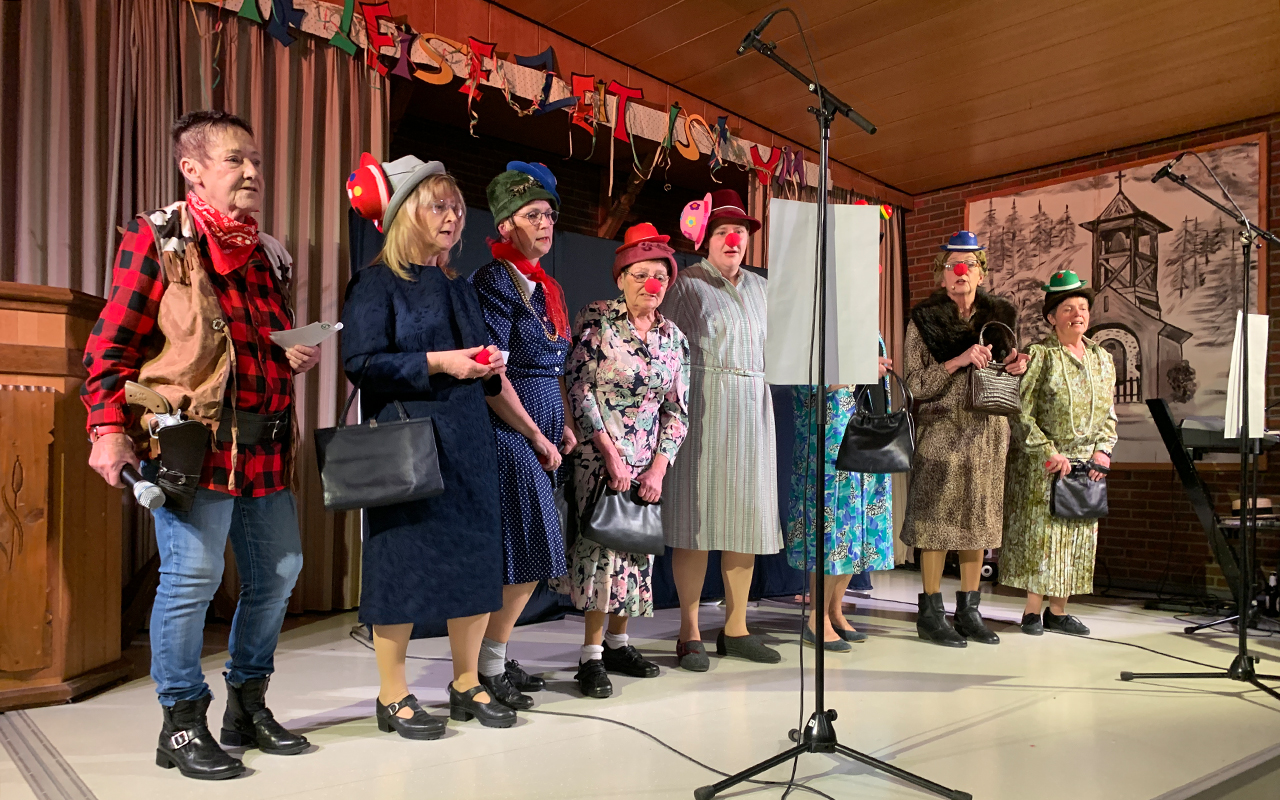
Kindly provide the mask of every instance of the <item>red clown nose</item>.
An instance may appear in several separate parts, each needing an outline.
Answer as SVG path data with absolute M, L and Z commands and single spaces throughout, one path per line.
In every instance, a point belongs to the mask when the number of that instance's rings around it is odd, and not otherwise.
M 643 287 L 647 293 L 657 296 L 662 288 L 662 283 L 655 278 L 650 278 L 645 281 Z
M 967 274 L 969 268 L 963 263 L 958 263 L 952 266 L 952 270 L 955 275 L 961 277 Z
M 474 360 L 481 365 L 488 365 L 490 361 L 490 353 L 488 349 L 483 349 L 474 356 Z
M 735 231 L 727 234 L 725 238 L 725 247 L 736 247 L 740 245 L 742 238 L 740 234 Z

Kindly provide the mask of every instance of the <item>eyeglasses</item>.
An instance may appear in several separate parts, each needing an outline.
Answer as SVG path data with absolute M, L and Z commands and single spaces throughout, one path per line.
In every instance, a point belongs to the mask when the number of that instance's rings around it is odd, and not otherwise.
M 443 216 L 446 211 L 452 211 L 456 217 L 462 218 L 464 212 L 463 207 L 454 202 L 440 201 L 431 201 L 426 208 L 435 216 Z
M 525 214 L 515 215 L 525 219 L 533 226 L 538 226 L 544 217 L 548 220 L 549 224 L 554 225 L 558 221 L 559 215 L 557 210 L 545 211 L 534 210 Z
M 659 273 L 633 272 L 628 269 L 623 272 L 628 275 L 637 283 L 642 284 L 651 278 L 664 285 L 668 282 L 669 278 L 667 274 L 663 273 Z
M 981 264 L 975 260 L 962 260 L 960 261 L 947 263 L 944 268 L 950 271 L 954 271 L 954 268 L 958 265 L 964 265 L 968 269 L 981 269 Z

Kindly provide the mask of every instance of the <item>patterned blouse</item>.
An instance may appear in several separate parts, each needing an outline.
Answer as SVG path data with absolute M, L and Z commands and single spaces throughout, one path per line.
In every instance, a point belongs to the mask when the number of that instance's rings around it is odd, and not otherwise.
M 673 461 L 688 431 L 689 344 L 684 334 L 670 321 L 658 314 L 645 342 L 640 340 L 628 317 L 624 299 L 592 302 L 579 313 L 575 326 L 577 337 L 566 368 L 572 382 L 567 397 L 584 444 L 598 431 L 606 430 L 624 461 L 632 467 L 646 468 L 658 453 Z
M 1012 418 L 1014 441 L 1018 449 L 1042 462 L 1055 454 L 1085 460 L 1098 450 L 1110 453 L 1117 441 L 1117 421 L 1113 397 L 1116 375 L 1112 356 L 1092 340 L 1084 339 L 1084 360 L 1079 360 L 1061 343 L 1052 331 L 1043 341 L 1030 347 L 1028 367 L 1021 383 L 1022 414 Z

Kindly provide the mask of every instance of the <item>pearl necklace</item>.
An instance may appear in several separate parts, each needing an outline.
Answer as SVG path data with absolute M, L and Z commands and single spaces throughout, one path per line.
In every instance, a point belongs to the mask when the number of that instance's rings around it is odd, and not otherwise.
M 1059 358 L 1066 381 L 1069 405 L 1069 414 L 1072 432 L 1077 439 L 1082 437 L 1090 431 L 1094 423 L 1096 401 L 1094 384 L 1092 378 L 1088 355 L 1090 350 L 1085 345 L 1082 361 L 1086 380 L 1089 386 L 1089 414 L 1084 432 L 1077 430 L 1074 418 L 1074 395 L 1072 387 L 1073 382 L 1070 375 L 1067 371 L 1067 362 L 1063 352 L 1067 350 L 1067 346 L 1060 342 Z

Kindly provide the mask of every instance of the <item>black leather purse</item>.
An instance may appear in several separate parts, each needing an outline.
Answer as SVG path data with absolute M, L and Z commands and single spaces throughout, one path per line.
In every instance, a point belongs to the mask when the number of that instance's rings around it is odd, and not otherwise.
M 1065 478 L 1056 474 L 1052 482 L 1050 497 L 1050 511 L 1053 516 L 1066 519 L 1096 519 L 1108 515 L 1108 504 L 1105 477 L 1097 481 L 1089 479 L 1088 472 L 1092 469 L 1103 471 L 1090 461 L 1084 462 L 1072 459 L 1070 472 Z
M 344 510 L 377 507 L 425 499 L 444 493 L 444 486 L 439 465 L 434 425 L 430 417 L 410 418 L 399 400 L 393 402 L 400 419 L 389 422 L 367 421 L 359 425 L 345 425 L 347 414 L 360 386 L 369 358 L 366 358 L 360 374 L 346 401 L 337 427 L 316 430 L 314 434 L 317 462 L 322 483 L 324 507 L 328 510 Z
M 633 481 L 629 491 L 617 492 L 608 487 L 608 480 L 602 476 L 598 482 L 581 523 L 580 535 L 613 550 L 627 553 L 656 555 L 664 553 L 665 549 L 660 503 L 648 503 L 638 496 L 638 483 Z
M 879 474 L 909 472 L 912 466 L 915 448 L 914 435 L 914 422 L 910 412 L 914 397 L 898 375 L 889 371 L 903 391 L 905 400 L 899 411 L 876 414 L 873 406 L 862 411 L 862 401 L 865 396 L 870 406 L 870 393 L 864 389 L 859 390 L 855 398 L 855 407 L 842 439 L 835 463 L 839 471 Z

